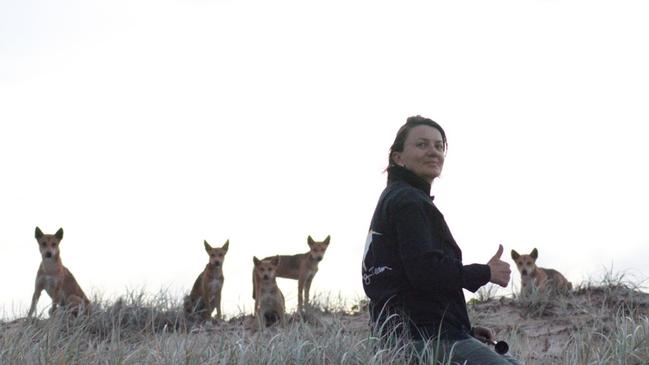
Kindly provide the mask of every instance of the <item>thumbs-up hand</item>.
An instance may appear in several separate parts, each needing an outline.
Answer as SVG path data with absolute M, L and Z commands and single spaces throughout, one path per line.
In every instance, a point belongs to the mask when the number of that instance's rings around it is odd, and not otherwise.
M 501 243 L 495 255 L 491 258 L 487 264 L 489 266 L 491 275 L 490 282 L 497 284 L 503 287 L 506 287 L 509 281 L 511 272 L 509 264 L 501 260 L 501 258 L 503 251 L 503 247 Z

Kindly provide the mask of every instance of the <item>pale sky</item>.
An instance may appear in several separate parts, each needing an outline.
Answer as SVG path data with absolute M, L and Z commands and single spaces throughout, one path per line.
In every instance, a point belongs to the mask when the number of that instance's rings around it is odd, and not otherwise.
M 34 235 L 36 225 L 49 234 L 63 226 L 62 258 L 87 294 L 113 299 L 131 289 L 155 293 L 162 288 L 179 297 L 188 291 L 208 260 L 201 242 L 219 245 L 231 240 L 224 267 L 223 307 L 228 316 L 252 311 L 251 282 L 252 257 L 307 252 L 306 236 L 319 240 L 331 234 L 331 245 L 314 280 L 312 292 L 353 300 L 363 297 L 359 266 L 371 215 L 385 183 L 388 148 L 407 116 L 419 114 L 436 120 L 447 130 L 449 149 L 442 177 L 433 184 L 433 194 L 464 254 L 465 263 L 486 263 L 502 242 L 507 262 L 512 248 L 522 253 L 539 248 L 539 265 L 560 270 L 573 282 L 600 276 L 606 267 L 646 280 L 649 254 L 649 173 L 647 168 L 649 120 L 649 4 L 644 1 L 307 1 L 167 0 L 60 1 L 0 0 L 0 240 L 0 318 L 27 314 L 40 257 Z M 296 305 L 296 281 L 279 280 L 291 309 Z M 51 299 L 43 292 L 38 308 L 47 308 Z M 512 266 L 515 285 L 519 276 Z

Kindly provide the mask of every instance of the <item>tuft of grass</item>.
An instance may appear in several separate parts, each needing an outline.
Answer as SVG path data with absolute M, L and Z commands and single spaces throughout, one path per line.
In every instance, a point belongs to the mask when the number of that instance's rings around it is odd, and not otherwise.
M 479 288 L 476 293 L 476 297 L 474 299 L 478 302 L 487 302 L 496 298 L 499 290 L 498 286 L 494 284 L 490 283 L 489 283 Z
M 565 360 L 567 364 L 649 364 L 649 319 L 645 317 L 637 319 L 620 314 L 615 316 L 612 325 L 600 327 L 593 325 L 581 331 L 576 331 L 571 337 L 565 352 Z
M 518 295 L 514 297 L 518 299 L 519 305 L 526 317 L 548 317 L 555 316 L 564 311 L 567 304 L 566 300 L 571 294 L 559 293 L 552 291 L 541 292 L 537 288 L 533 287 L 528 291 L 526 295 Z

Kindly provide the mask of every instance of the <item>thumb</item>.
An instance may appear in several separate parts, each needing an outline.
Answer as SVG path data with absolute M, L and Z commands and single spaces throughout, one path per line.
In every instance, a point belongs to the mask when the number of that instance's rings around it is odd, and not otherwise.
M 499 244 L 499 247 L 496 254 L 493 256 L 492 260 L 495 259 L 501 260 L 500 259 L 502 255 L 504 250 L 502 244 Z

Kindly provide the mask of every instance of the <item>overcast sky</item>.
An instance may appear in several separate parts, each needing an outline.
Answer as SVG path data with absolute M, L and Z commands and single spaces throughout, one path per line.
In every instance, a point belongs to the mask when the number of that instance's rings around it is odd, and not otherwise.
M 611 268 L 642 279 L 648 278 L 649 238 L 648 106 L 649 94 L 649 5 L 644 1 L 274 1 L 142 0 L 86 1 L 2 0 L 0 14 L 0 316 L 13 317 L 27 313 L 40 258 L 34 236 L 35 226 L 50 234 L 63 226 L 62 259 L 86 292 L 112 299 L 132 289 L 155 293 L 163 289 L 178 297 L 188 292 L 207 261 L 202 242 L 221 245 L 229 238 L 231 247 L 225 262 L 224 310 L 229 315 L 252 311 L 251 284 L 252 257 L 307 252 L 306 236 L 319 240 L 331 234 L 331 243 L 311 291 L 353 301 L 363 296 L 359 266 L 371 215 L 384 184 L 388 150 L 399 127 L 409 115 L 420 114 L 438 121 L 448 132 L 449 149 L 442 177 L 434 183 L 432 192 L 464 254 L 465 263 L 486 263 L 502 242 L 508 262 L 511 248 L 523 253 L 539 248 L 539 265 L 562 270 L 575 284 Z M 296 306 L 296 282 L 280 280 L 290 308 Z M 43 293 L 39 308 L 46 308 L 51 300 Z

